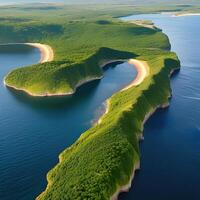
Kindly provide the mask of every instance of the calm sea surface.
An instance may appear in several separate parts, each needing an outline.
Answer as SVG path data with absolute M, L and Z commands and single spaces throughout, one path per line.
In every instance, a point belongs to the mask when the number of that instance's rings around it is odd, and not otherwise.
M 111 66 L 105 70 L 104 77 L 101 81 L 94 81 L 80 88 L 74 96 L 70 97 L 54 97 L 36 98 L 28 96 L 23 93 L 10 90 L 4 86 L 3 81 L 4 76 L 12 69 L 20 66 L 24 66 L 37 63 L 40 58 L 38 49 L 24 47 L 18 44 L 18 46 L 0 47 L 0 139 L 0 200 L 33 200 L 46 186 L 46 174 L 58 161 L 58 156 L 60 152 L 70 145 L 79 137 L 81 133 L 88 129 L 92 124 L 104 110 L 103 102 L 114 93 L 128 84 L 135 77 L 136 73 L 134 67 L 125 63 Z
M 138 16 L 131 16 L 123 18 L 123 20 L 138 19 L 150 19 L 168 35 L 172 46 L 172 50 L 177 53 L 181 61 L 182 67 L 180 72 L 173 76 L 172 81 L 173 97 L 171 100 L 170 107 L 164 110 L 160 110 L 146 123 L 144 131 L 145 140 L 141 144 L 141 153 L 142 157 L 141 164 L 141 170 L 137 173 L 133 182 L 133 186 L 128 194 L 122 194 L 120 200 L 199 200 L 200 198 L 200 33 L 200 16 L 172 17 L 169 15 L 140 15 Z

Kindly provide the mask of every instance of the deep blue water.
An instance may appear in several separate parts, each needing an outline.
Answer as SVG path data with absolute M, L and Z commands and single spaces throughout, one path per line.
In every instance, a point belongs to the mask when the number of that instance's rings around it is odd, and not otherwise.
M 3 77 L 12 69 L 19 66 L 23 66 L 37 63 L 40 58 L 38 50 L 34 49 L 28 51 L 21 48 L 21 52 L 19 48 L 11 52 L 4 48 L 5 52 L 0 51 L 0 142 L 0 200 L 33 200 L 46 186 L 46 174 L 58 161 L 58 157 L 59 153 L 74 142 L 80 135 L 83 132 L 88 129 L 104 110 L 103 102 L 114 93 L 125 86 L 134 79 L 136 72 L 133 66 L 126 63 L 111 66 L 105 70 L 104 77 L 101 81 L 94 81 L 80 88 L 74 96 L 70 97 L 49 97 L 41 98 L 31 97 L 23 93 L 14 91 L 7 88 L 3 85 Z
M 138 16 L 131 16 L 124 18 L 124 20 L 133 19 L 150 19 L 168 35 L 172 46 L 172 50 L 178 54 L 182 66 L 180 72 L 173 76 L 172 81 L 173 97 L 170 103 L 170 107 L 156 112 L 146 124 L 144 131 L 145 140 L 141 144 L 141 170 L 137 172 L 136 176 L 133 182 L 133 186 L 129 193 L 122 194 L 120 198 L 122 200 L 189 200 L 200 200 L 200 34 L 200 16 L 172 17 L 169 15 L 140 15 Z

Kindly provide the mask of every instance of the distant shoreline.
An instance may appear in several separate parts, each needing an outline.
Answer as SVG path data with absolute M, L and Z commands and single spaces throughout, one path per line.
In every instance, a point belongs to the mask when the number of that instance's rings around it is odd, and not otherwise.
M 174 18 L 175 17 L 179 17 L 190 16 L 200 16 L 200 13 L 179 13 L 181 14 L 177 13 L 173 13 Z

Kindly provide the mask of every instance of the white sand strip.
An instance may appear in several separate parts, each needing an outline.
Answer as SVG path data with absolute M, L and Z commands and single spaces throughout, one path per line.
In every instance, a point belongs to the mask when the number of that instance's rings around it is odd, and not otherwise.
M 53 61 L 54 57 L 54 53 L 52 48 L 48 45 L 39 43 L 23 43 L 25 44 L 33 47 L 38 48 L 41 53 L 41 58 L 39 62 L 41 63 Z
M 126 90 L 134 86 L 136 86 L 142 83 L 145 78 L 149 75 L 149 67 L 147 63 L 147 62 L 139 60 L 134 59 L 130 59 L 129 61 L 128 59 L 128 63 L 132 65 L 136 68 L 137 72 L 137 75 L 135 79 L 128 85 L 122 89 L 122 91 Z

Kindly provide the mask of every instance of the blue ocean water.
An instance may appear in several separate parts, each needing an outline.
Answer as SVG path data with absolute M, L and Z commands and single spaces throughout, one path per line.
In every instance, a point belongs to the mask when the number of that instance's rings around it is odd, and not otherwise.
M 166 109 L 160 110 L 154 114 L 145 126 L 144 133 L 145 140 L 141 144 L 141 170 L 137 172 L 131 190 L 127 193 L 120 195 L 120 200 L 180 200 L 199 200 L 200 198 L 200 137 L 200 35 L 200 16 L 174 17 L 167 15 L 152 14 L 154 15 L 141 15 L 122 18 L 123 20 L 138 19 L 150 19 L 168 35 L 172 46 L 172 51 L 176 52 L 181 62 L 181 69 L 179 73 L 175 74 L 172 78 L 172 84 L 173 96 L 170 103 L 170 107 Z
M 122 64 L 112 65 L 106 68 L 103 79 L 99 81 L 95 81 L 85 85 L 78 89 L 76 94 L 71 97 L 52 97 L 38 98 L 29 96 L 21 92 L 17 92 L 9 89 L 4 86 L 3 81 L 4 76 L 12 69 L 16 67 L 29 65 L 38 62 L 40 58 L 38 49 L 25 49 L 23 47 L 16 49 L 10 46 L 11 50 L 7 49 L 4 53 L 1 47 L 0 56 L 0 146 L 0 200 L 32 200 L 44 190 L 46 186 L 46 174 L 58 161 L 58 156 L 64 149 L 70 145 L 79 137 L 81 133 L 88 129 L 104 110 L 103 102 L 114 93 L 122 88 L 132 81 L 136 75 L 136 71 L 134 67 L 126 63 Z

